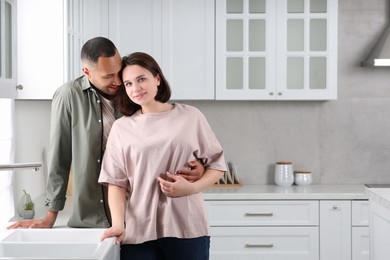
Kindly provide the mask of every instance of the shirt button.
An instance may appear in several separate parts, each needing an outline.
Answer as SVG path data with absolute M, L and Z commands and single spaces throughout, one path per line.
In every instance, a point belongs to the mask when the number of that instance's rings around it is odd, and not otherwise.
M 100 203 L 103 203 L 103 200 L 101 198 Z
M 100 103 L 100 100 L 97 100 L 97 103 Z
M 98 159 L 97 162 L 100 163 L 100 159 Z
M 99 119 L 98 122 L 101 123 L 101 119 Z

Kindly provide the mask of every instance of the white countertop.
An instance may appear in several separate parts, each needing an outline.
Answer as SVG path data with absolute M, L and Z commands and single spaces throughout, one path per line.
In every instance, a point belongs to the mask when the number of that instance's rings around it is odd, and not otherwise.
M 368 193 L 365 186 L 362 184 L 360 185 L 321 185 L 299 186 L 281 187 L 274 185 L 244 185 L 241 187 L 214 187 L 207 189 L 204 193 L 205 200 L 317 200 L 321 199 L 326 200 L 341 200 L 345 199 L 352 200 L 357 200 L 368 199 Z M 72 208 L 72 197 L 68 197 L 66 201 L 64 210 L 59 212 L 54 228 L 67 228 L 67 224 Z M 36 213 L 35 218 L 43 218 L 47 211 L 44 206 L 44 197 L 34 200 L 36 207 Z M 9 224 L 23 219 L 19 217 L 12 218 Z M 389 190 L 388 195 L 384 194 L 383 196 L 388 196 L 389 209 L 390 208 L 390 189 L 385 190 Z
M 361 200 L 368 199 L 366 192 L 366 187 L 362 184 L 358 185 L 319 185 L 299 186 L 281 187 L 274 185 L 244 185 L 241 187 L 214 187 L 207 189 L 204 193 L 205 200 L 321 200 L 341 200 L 345 199 L 352 200 Z
M 377 203 L 390 210 L 390 188 L 367 188 L 366 191 L 367 191 L 367 195 L 370 201 L 374 201 Z
M 67 228 L 67 223 L 71 214 L 72 210 L 72 197 L 68 196 L 66 200 L 65 205 L 63 210 L 59 212 L 55 223 L 53 228 Z M 45 200 L 45 196 L 43 195 L 33 200 L 33 201 L 35 205 L 35 214 L 34 219 L 40 219 L 46 216 L 47 210 L 44 205 Z M 9 225 L 17 221 L 21 221 L 25 220 L 22 217 L 16 216 L 10 220 Z

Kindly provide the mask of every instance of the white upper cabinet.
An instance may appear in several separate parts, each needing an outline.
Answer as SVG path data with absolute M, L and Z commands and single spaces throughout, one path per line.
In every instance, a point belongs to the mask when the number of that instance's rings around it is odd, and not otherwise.
M 17 84 L 23 86 L 23 90 L 18 90 L 18 99 L 51 99 L 56 89 L 65 82 L 65 77 L 64 58 L 65 53 L 64 42 L 65 35 L 64 30 L 64 0 L 17 0 L 17 37 L 18 41 L 17 52 Z
M 82 75 L 82 66 L 80 56 L 81 48 L 86 41 L 97 36 L 108 36 L 108 0 L 66 0 L 66 14 L 65 18 L 66 30 L 66 56 L 65 60 L 66 74 L 66 81 L 74 79 Z
M 216 100 L 328 100 L 337 98 L 337 34 L 338 0 L 216 0 Z
M 1 0 L 0 3 L 0 98 L 15 98 L 17 94 L 16 88 L 17 84 L 17 60 L 16 55 L 17 51 L 16 46 L 16 0 Z
M 117 46 L 122 56 L 138 51 L 145 52 L 153 56 L 160 65 L 172 88 L 172 99 L 180 100 L 187 99 L 214 99 L 214 2 L 209 0 L 159 0 L 116 0 L 110 1 L 109 16 L 109 37 Z

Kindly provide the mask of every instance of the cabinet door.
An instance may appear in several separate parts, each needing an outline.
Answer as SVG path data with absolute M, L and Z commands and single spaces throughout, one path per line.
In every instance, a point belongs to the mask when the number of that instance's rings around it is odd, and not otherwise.
M 16 92 L 17 76 L 17 63 L 16 50 L 15 46 L 17 46 L 16 41 L 16 6 L 16 1 L 12 0 L 1 0 L 0 3 L 0 98 L 15 98 L 17 94 Z
M 161 4 L 162 0 L 111 0 L 108 7 L 109 17 L 108 23 L 109 37 L 117 47 L 121 55 L 124 56 L 134 52 L 145 52 L 153 56 L 161 66 L 161 31 L 162 15 Z
M 387 203 L 386 205 L 387 200 L 383 199 L 379 203 L 376 199 L 370 200 L 370 259 L 375 260 L 388 260 L 390 255 L 390 249 L 389 245 L 390 237 L 390 210 Z
M 160 65 L 172 89 L 172 99 L 214 99 L 214 2 L 209 0 L 169 0 L 165 1 L 145 0 L 114 0 L 110 5 L 109 35 L 116 44 L 121 54 L 125 55 L 138 51 L 145 52 L 153 56 Z
M 337 42 L 338 0 L 278 0 L 274 1 L 262 0 L 216 0 L 216 99 L 229 99 L 254 100 L 269 99 L 292 100 L 322 100 L 335 99 L 337 95 Z
M 336 99 L 337 95 L 337 42 L 338 0 L 277 0 L 277 28 L 278 32 L 277 51 L 277 78 L 276 83 L 278 94 L 278 99 L 286 99 L 290 100 L 301 99 L 315 100 L 332 99 Z
M 351 260 L 351 201 L 327 201 L 321 200 L 320 205 L 320 260 Z
M 172 99 L 214 99 L 214 2 L 209 0 L 167 0 L 162 3 L 163 18 L 162 23 L 162 68 L 165 75 L 169 81 L 172 89 Z
M 64 82 L 64 18 L 64 4 L 63 0 L 17 0 L 17 27 L 18 49 L 17 55 L 18 59 L 18 84 L 23 85 L 23 90 L 18 92 L 18 99 L 51 99 L 55 90 Z
M 67 27 L 66 66 L 66 81 L 74 79 L 82 75 L 82 65 L 80 57 L 81 48 L 86 41 L 97 36 L 108 36 L 108 0 L 68 0 L 66 3 L 66 14 L 65 18 Z
M 216 99 L 221 100 L 242 100 L 275 99 L 276 71 L 276 62 L 275 58 L 276 48 L 276 1 L 272 0 L 261 0 L 257 1 L 243 0 L 238 1 L 230 0 L 216 0 Z

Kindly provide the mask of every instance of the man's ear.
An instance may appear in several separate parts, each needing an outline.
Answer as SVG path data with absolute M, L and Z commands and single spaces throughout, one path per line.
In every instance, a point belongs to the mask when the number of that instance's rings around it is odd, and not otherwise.
M 82 70 L 85 75 L 89 78 L 90 76 L 90 72 L 87 67 L 83 66 L 85 67 L 82 67 Z

